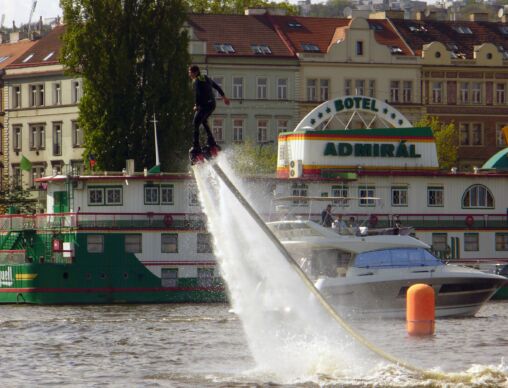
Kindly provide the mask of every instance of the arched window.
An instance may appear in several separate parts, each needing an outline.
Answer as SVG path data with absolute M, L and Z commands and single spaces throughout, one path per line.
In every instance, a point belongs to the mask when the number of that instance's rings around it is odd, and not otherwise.
M 477 184 L 469 187 L 465 192 L 462 198 L 462 208 L 494 208 L 494 198 L 492 194 L 488 188 L 483 185 Z

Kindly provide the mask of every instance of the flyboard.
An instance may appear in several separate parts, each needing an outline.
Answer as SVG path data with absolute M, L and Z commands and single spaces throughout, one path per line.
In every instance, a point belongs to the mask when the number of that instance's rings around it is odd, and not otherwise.
M 299 276 L 308 289 L 315 297 L 326 312 L 350 335 L 358 342 L 371 351 L 384 359 L 418 375 L 423 378 L 452 382 L 470 382 L 471 378 L 466 376 L 430 371 L 422 369 L 407 363 L 389 354 L 378 348 L 364 337 L 353 329 L 336 311 L 327 301 L 316 287 L 312 281 L 300 267 L 284 246 L 273 233 L 254 209 L 232 182 L 214 159 L 209 157 L 205 163 L 209 163 L 219 178 L 236 198 L 287 261 L 291 267 Z M 197 168 L 200 163 L 193 163 L 193 169 Z

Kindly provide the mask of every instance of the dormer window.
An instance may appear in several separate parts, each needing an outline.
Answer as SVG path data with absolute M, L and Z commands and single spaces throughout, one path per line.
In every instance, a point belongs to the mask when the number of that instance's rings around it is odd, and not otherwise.
M 254 44 L 250 46 L 254 54 L 267 55 L 272 54 L 272 52 L 269 46 L 265 44 L 258 45 Z
M 29 61 L 34 55 L 34 53 L 29 54 L 22 62 L 25 63 Z
M 508 26 L 499 26 L 499 31 L 504 35 L 508 35 Z
M 375 23 L 371 23 L 370 25 L 370 29 L 374 30 L 375 31 L 380 31 L 384 30 L 383 26 L 381 24 Z
M 458 51 L 458 46 L 454 43 L 447 43 L 446 45 L 448 49 L 454 52 Z
M 292 21 L 294 22 L 288 22 L 288 27 L 293 28 L 300 28 L 303 26 L 298 22 Z
M 469 34 L 467 35 L 473 34 L 472 30 L 469 27 L 465 26 L 454 26 L 453 29 L 457 32 L 461 34 Z
M 302 43 L 302 47 L 303 51 L 308 52 L 320 52 L 320 50 L 318 46 L 312 43 Z
M 47 61 L 48 60 L 53 56 L 55 52 L 53 51 L 51 52 L 44 57 L 43 61 Z
M 235 50 L 231 44 L 227 43 L 216 43 L 214 44 L 215 50 L 219 53 L 224 53 L 228 54 L 235 53 Z
M 397 55 L 398 54 L 402 54 L 403 52 L 401 48 L 397 46 L 391 46 L 390 48 L 391 54 Z
M 9 58 L 11 57 L 9 56 L 0 56 L 0 63 L 4 62 L 5 61 Z
M 414 33 L 419 33 L 426 32 L 428 31 L 426 27 L 422 25 L 411 25 L 410 27 L 409 25 L 409 30 Z

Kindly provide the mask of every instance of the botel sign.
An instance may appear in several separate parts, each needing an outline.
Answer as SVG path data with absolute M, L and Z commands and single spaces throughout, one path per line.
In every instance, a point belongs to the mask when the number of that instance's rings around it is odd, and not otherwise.
M 406 144 L 406 140 L 401 140 L 398 145 L 387 143 L 354 143 L 340 142 L 336 144 L 331 142 L 326 143 L 323 156 L 344 156 L 367 157 L 410 158 L 421 158 L 420 154 L 416 153 L 416 146 L 413 144 Z
M 378 113 L 378 109 L 376 106 L 376 99 L 364 97 L 348 97 L 343 99 L 337 99 L 334 101 L 334 105 L 337 112 L 344 110 L 357 109 L 370 110 Z

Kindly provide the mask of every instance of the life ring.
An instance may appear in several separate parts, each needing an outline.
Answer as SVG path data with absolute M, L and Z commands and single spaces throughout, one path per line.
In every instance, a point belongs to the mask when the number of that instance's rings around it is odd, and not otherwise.
M 469 215 L 467 216 L 466 216 L 465 220 L 465 224 L 469 227 L 471 227 L 474 223 L 474 217 L 470 215 Z
M 165 226 L 168 227 L 172 224 L 173 220 L 173 218 L 170 214 L 166 214 L 164 217 L 163 221 Z
M 370 215 L 369 222 L 372 226 L 375 226 L 378 222 L 378 218 L 375 214 L 371 214 L 373 215 Z

